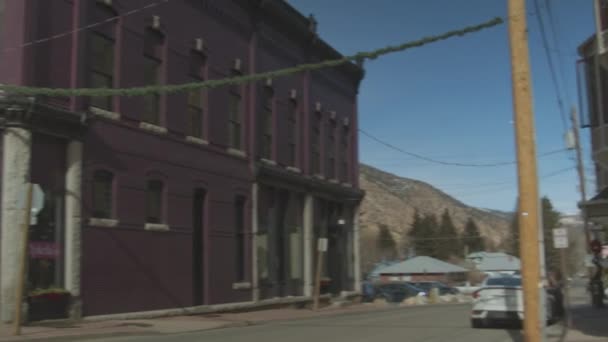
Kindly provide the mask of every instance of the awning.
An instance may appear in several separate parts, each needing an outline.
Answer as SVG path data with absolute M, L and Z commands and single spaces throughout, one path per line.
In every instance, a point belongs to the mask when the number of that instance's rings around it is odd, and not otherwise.
M 602 190 L 598 194 L 591 199 L 587 201 L 579 203 L 579 208 L 584 210 L 587 218 L 591 220 L 598 220 L 602 221 L 604 220 L 608 220 L 608 186 Z

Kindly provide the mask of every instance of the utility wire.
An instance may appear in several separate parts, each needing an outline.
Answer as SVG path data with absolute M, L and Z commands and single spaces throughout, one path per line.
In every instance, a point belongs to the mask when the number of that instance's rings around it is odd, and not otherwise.
M 482 23 L 450 31 L 437 35 L 426 37 L 394 46 L 387 46 L 375 50 L 360 52 L 353 55 L 331 60 L 327 60 L 317 63 L 301 64 L 294 67 L 259 73 L 214 80 L 168 85 L 148 85 L 140 87 L 126 88 L 51 88 L 29 87 L 10 85 L 1 85 L 0 89 L 10 94 L 32 96 L 42 95 L 54 97 L 81 96 L 98 97 L 121 96 L 141 96 L 155 94 L 168 94 L 203 89 L 210 89 L 227 86 L 244 84 L 252 82 L 288 76 L 306 71 L 316 70 L 344 65 L 352 61 L 362 64 L 366 60 L 373 60 L 384 55 L 419 47 L 458 36 L 462 36 L 502 24 L 504 20 L 498 17 Z
M 114 21 L 117 19 L 126 17 L 149 9 L 154 8 L 167 3 L 172 0 L 160 0 L 160 1 L 153 3 L 147 5 L 142 7 L 131 10 L 119 15 L 106 19 L 102 21 L 91 24 L 72 30 L 64 32 L 43 38 L 27 42 L 20 45 L 6 48 L 1 50 L 1 52 L 7 52 L 14 51 L 31 46 L 38 44 L 65 37 L 69 36 L 75 33 L 100 26 Z
M 499 191 L 503 191 L 513 189 L 514 185 L 510 184 L 507 186 L 500 187 L 493 189 L 486 189 L 482 191 L 479 191 L 459 194 L 449 195 L 455 197 L 464 197 L 468 196 L 489 193 L 493 193 Z M 539 179 L 542 180 L 557 176 L 576 169 L 573 167 L 569 167 L 567 168 L 561 169 L 541 176 Z
M 497 167 L 502 166 L 513 165 L 517 163 L 516 161 L 501 162 L 493 163 L 472 163 L 454 162 L 444 161 L 424 156 L 413 152 L 407 151 L 389 143 L 382 140 L 359 128 L 359 132 L 363 135 L 376 142 L 384 146 L 401 153 L 412 157 L 432 163 L 437 164 L 449 166 L 472 167 Z M 564 152 L 568 150 L 563 148 L 562 149 L 554 150 L 543 153 L 538 155 L 538 157 L 542 157 Z
M 552 9 L 551 0 L 545 0 L 545 6 L 548 15 L 550 27 L 552 34 L 553 42 L 555 47 L 554 51 L 556 52 L 558 60 L 559 66 L 559 70 L 562 81 L 564 85 L 566 99 L 568 103 L 572 103 L 570 93 L 567 86 L 567 82 L 564 70 L 563 64 L 562 54 L 558 38 L 558 28 L 557 17 Z
M 556 95 L 559 108 L 563 128 L 565 134 L 568 130 L 567 118 L 565 107 L 562 100 L 561 94 L 561 90 L 558 83 L 552 58 L 550 52 L 548 41 L 545 29 L 539 2 L 538 0 L 533 1 L 537 15 L 535 16 L 538 22 L 542 40 L 543 46 L 549 67 L 550 72 L 552 81 L 555 88 Z

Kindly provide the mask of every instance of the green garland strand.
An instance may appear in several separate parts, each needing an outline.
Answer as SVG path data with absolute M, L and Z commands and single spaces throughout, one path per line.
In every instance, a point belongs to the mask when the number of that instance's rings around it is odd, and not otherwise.
M 338 66 L 353 61 L 373 60 L 381 56 L 418 47 L 450 38 L 456 36 L 462 36 L 504 23 L 503 19 L 498 17 L 483 23 L 455 30 L 394 46 L 390 46 L 367 52 L 360 52 L 356 54 L 338 59 L 309 64 L 303 64 L 293 67 L 273 71 L 235 77 L 174 85 L 158 85 L 128 88 L 81 88 L 77 89 L 63 88 L 44 88 L 7 85 L 1 85 L 0 89 L 14 95 L 63 97 L 80 96 L 97 97 L 120 96 L 139 96 L 162 93 L 167 94 L 190 91 L 198 89 L 211 89 L 220 87 L 238 85 L 255 81 L 282 77 L 303 72 Z

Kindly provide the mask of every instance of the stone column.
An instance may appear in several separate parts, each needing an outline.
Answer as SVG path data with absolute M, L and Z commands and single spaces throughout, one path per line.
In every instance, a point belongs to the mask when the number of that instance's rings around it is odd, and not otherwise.
M 354 281 L 354 290 L 357 292 L 361 291 L 361 276 L 360 253 L 360 224 L 359 220 L 360 204 L 357 204 L 353 212 L 353 238 L 351 243 L 353 243 L 353 253 Z
M 20 197 L 25 198 L 26 184 L 30 179 L 31 151 L 32 133 L 24 128 L 11 128 L 4 129 L 3 144 L 2 185 L 1 245 L 0 268 L 0 314 L 2 322 L 9 322 L 13 321 L 16 301 L 15 294 L 19 277 L 19 264 L 22 253 L 22 241 L 24 232 L 21 226 L 24 219 L 24 209 L 19 203 Z
M 304 239 L 304 251 L 303 255 L 304 259 L 304 296 L 313 296 L 313 264 L 315 256 L 313 252 L 313 243 L 312 239 L 313 237 L 314 211 L 313 207 L 314 203 L 314 199 L 313 195 L 309 193 L 305 197 L 303 213 Z
M 65 180 L 66 191 L 65 196 L 65 281 L 65 287 L 71 294 L 74 300 L 71 309 L 71 317 L 78 318 L 81 316 L 80 293 L 81 288 L 80 279 L 81 243 L 82 217 L 81 219 L 82 185 L 82 170 L 83 144 L 79 141 L 70 141 L 67 145 L 66 157 L 67 163 L 66 167 Z

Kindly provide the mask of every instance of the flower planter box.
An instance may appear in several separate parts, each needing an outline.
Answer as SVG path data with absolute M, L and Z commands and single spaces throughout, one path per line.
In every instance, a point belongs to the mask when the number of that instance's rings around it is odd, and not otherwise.
M 27 300 L 28 304 L 28 317 L 29 321 L 35 321 L 68 318 L 70 299 L 70 293 L 47 293 L 31 296 L 29 296 Z

